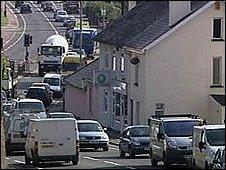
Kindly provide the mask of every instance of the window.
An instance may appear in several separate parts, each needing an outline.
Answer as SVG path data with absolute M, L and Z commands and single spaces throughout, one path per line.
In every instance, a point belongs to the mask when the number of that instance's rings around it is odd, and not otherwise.
M 112 56 L 112 70 L 116 70 L 116 56 Z
M 212 61 L 212 84 L 215 85 L 221 85 L 222 81 L 222 57 L 214 57 Z
M 125 67 L 124 65 L 125 63 L 124 59 L 124 55 L 122 53 L 121 60 L 121 72 L 123 72 Z
M 115 93 L 115 105 L 116 103 L 115 109 L 116 107 L 115 114 L 116 116 L 120 116 L 121 114 L 121 105 L 120 101 L 121 103 L 120 97 L 120 93 Z
M 139 76 L 139 64 L 136 64 L 135 67 L 135 72 L 134 85 L 138 86 Z
M 223 31 L 222 27 L 223 25 L 222 20 L 223 22 L 222 18 L 214 18 L 213 21 L 213 38 L 216 39 L 222 39 L 222 29 Z
M 105 91 L 104 94 L 104 112 L 107 113 L 108 111 L 108 91 Z
M 164 115 L 165 109 L 165 104 L 163 103 L 155 103 L 155 115 Z

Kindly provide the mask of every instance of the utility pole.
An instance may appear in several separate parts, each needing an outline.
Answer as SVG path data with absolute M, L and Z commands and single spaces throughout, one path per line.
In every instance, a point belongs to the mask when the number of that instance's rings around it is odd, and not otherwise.
M 80 55 L 79 53 L 80 57 L 80 69 L 82 66 L 82 42 L 83 44 L 82 39 L 82 12 L 83 14 L 82 7 L 83 9 L 82 1 L 80 1 Z

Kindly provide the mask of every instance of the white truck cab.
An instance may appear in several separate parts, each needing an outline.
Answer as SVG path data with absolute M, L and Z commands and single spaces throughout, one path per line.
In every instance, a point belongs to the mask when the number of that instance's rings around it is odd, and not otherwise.
M 43 82 L 42 80 L 43 83 L 48 83 L 50 86 L 50 88 L 53 93 L 53 97 L 61 97 L 62 95 L 63 90 L 62 85 L 62 76 L 60 74 L 52 73 L 46 73 L 43 78 Z
M 203 126 L 194 126 L 193 137 L 193 152 L 192 159 L 193 167 L 197 169 L 197 168 L 202 169 L 208 169 L 210 165 L 210 164 L 214 158 L 214 156 L 217 150 L 218 149 L 223 146 L 225 146 L 225 125 L 205 125 Z
M 52 161 L 63 161 L 68 162 L 72 161 L 73 165 L 77 165 L 79 159 L 78 132 L 77 123 L 76 119 L 72 118 L 48 118 L 46 119 L 31 119 L 29 122 L 25 147 L 26 152 L 25 155 L 25 163 L 29 165 L 33 161 L 33 164 L 38 164 L 39 162 Z

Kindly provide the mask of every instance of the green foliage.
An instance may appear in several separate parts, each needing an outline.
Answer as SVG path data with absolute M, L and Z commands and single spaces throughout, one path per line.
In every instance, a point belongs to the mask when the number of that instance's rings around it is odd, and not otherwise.
M 108 3 L 107 3 L 103 1 L 85 1 L 84 8 L 84 14 L 86 14 L 90 21 L 91 25 L 96 25 L 98 24 L 98 20 L 100 20 L 101 16 L 101 9 L 105 9 L 106 10 L 106 14 L 107 20 L 109 23 L 111 22 L 120 16 L 121 14 L 120 2 Z
M 2 10 L 1 13 L 1 26 L 6 26 L 8 23 L 8 18 L 3 16 L 5 15 L 4 14 Z
M 7 79 L 8 78 L 7 71 L 7 67 L 9 67 L 10 66 L 9 61 L 5 55 L 1 54 L 1 62 L 2 76 L 2 80 Z

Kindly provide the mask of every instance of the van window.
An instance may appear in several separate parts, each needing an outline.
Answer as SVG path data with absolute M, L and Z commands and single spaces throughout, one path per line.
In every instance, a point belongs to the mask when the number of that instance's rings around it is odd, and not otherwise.
M 224 146 L 225 144 L 225 129 L 210 129 L 206 131 L 206 134 L 208 143 L 212 146 Z
M 44 105 L 40 102 L 19 102 L 19 109 L 30 109 L 39 110 L 43 110 L 44 109 Z
M 163 123 L 164 131 L 167 135 L 167 136 L 172 137 L 183 137 L 192 136 L 193 132 L 193 126 L 197 126 L 199 125 L 199 121 L 198 120 L 196 121 L 171 121 L 165 122 Z
M 44 81 L 42 82 L 47 83 L 51 86 L 59 86 L 59 78 L 44 78 Z

